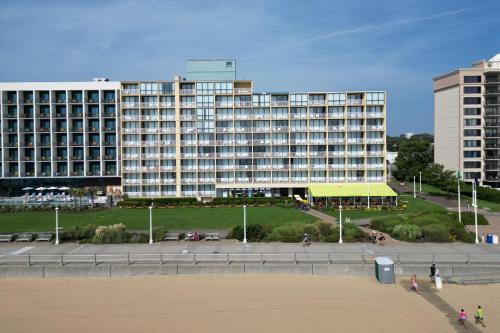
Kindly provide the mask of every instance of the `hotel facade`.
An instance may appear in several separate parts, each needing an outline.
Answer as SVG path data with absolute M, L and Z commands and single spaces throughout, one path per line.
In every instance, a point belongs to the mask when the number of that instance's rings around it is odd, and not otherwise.
M 90 186 L 108 185 L 121 186 L 122 192 L 132 197 L 206 197 L 262 194 L 268 196 L 304 194 L 310 183 L 386 183 L 386 95 L 383 91 L 255 93 L 252 81 L 236 79 L 236 64 L 234 60 L 188 61 L 187 78 L 176 77 L 171 81 L 109 81 L 50 83 L 0 83 L 1 101 L 1 186 L 57 185 Z
M 434 86 L 435 162 L 444 165 L 447 169 L 460 171 L 465 181 L 472 181 L 476 178 L 481 184 L 491 186 L 496 188 L 500 187 L 500 53 L 489 60 L 476 61 L 470 68 L 462 68 L 434 78 Z

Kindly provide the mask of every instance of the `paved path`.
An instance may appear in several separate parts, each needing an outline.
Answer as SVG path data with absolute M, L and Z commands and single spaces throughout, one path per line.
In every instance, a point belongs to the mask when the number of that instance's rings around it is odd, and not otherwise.
M 317 218 L 323 221 L 328 222 L 333 224 L 337 224 L 337 222 L 335 218 L 325 213 L 318 211 L 314 209 L 311 208 L 304 212 L 307 214 Z
M 145 253 L 149 254 L 170 253 L 174 254 L 191 253 L 209 254 L 218 253 L 302 253 L 327 253 L 350 254 L 404 254 L 417 256 L 435 253 L 462 256 L 467 254 L 476 255 L 499 255 L 500 262 L 500 247 L 482 244 L 448 243 L 444 244 L 434 243 L 409 243 L 403 242 L 381 246 L 370 243 L 313 243 L 306 248 L 300 243 L 250 243 L 246 245 L 234 240 L 224 240 L 212 242 L 208 241 L 193 242 L 179 241 L 163 242 L 152 244 L 105 244 L 100 245 L 69 243 L 64 243 L 57 245 L 42 243 L 30 243 L 30 249 L 23 251 L 21 255 L 32 254 L 90 254 Z M 7 244 L 0 244 L 0 257 L 11 254 L 26 247 L 25 243 L 11 243 Z

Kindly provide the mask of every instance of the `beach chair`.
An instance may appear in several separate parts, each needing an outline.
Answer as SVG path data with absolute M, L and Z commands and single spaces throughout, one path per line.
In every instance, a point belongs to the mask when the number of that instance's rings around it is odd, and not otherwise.
M 166 233 L 164 239 L 162 240 L 167 241 L 172 240 L 177 241 L 179 240 L 180 234 L 178 233 Z

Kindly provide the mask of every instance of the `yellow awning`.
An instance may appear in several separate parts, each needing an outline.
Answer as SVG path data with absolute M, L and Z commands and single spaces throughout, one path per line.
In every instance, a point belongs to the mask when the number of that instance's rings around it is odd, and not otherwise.
M 387 197 L 398 196 L 386 183 L 334 183 L 326 184 L 322 183 L 320 184 L 309 184 L 308 187 L 310 196 L 315 197 L 368 197 L 368 195 L 375 197 Z

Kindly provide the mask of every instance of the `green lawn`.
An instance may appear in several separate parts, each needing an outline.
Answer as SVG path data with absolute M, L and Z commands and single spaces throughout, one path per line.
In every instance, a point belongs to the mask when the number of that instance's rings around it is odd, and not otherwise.
M 410 214 L 419 212 L 440 211 L 446 211 L 446 209 L 442 207 L 422 199 L 414 198 L 410 195 L 401 195 L 398 200 L 402 200 L 403 202 L 407 202 L 407 209 L 403 211 L 355 211 L 343 210 L 343 218 L 349 218 L 353 220 L 372 218 L 385 216 L 389 216 L 403 214 Z M 326 211 L 326 213 L 335 217 L 338 218 L 339 213 L 337 209 L 334 211 Z
M 493 212 L 500 212 L 500 203 L 482 200 L 478 199 L 478 208 L 489 210 Z M 426 184 L 422 184 L 422 191 L 431 195 L 446 196 L 446 192 L 438 188 L 431 185 Z M 466 207 L 468 202 L 470 206 L 472 202 L 471 196 L 465 196 L 461 192 L 461 203 L 463 207 Z M 458 197 L 453 193 L 451 198 L 455 199 Z M 472 210 L 472 207 L 469 208 Z
M 169 229 L 230 229 L 234 226 L 243 224 L 243 208 L 229 207 L 227 208 L 180 208 L 164 209 L 158 208 L 153 211 L 153 227 L 165 227 Z M 67 230 L 79 226 L 85 226 L 89 224 L 106 225 L 121 223 L 126 225 L 127 230 L 149 230 L 149 216 L 148 209 L 136 209 L 114 208 L 107 210 L 92 212 L 60 212 L 59 217 L 60 226 Z M 53 231 L 55 226 L 55 213 L 50 211 L 34 212 L 0 213 L 0 233 L 10 233 L 27 231 L 34 232 Z M 306 223 L 314 221 L 313 217 L 291 208 L 265 207 L 248 207 L 247 212 L 247 224 L 254 224 L 258 223 L 277 226 L 293 222 Z

